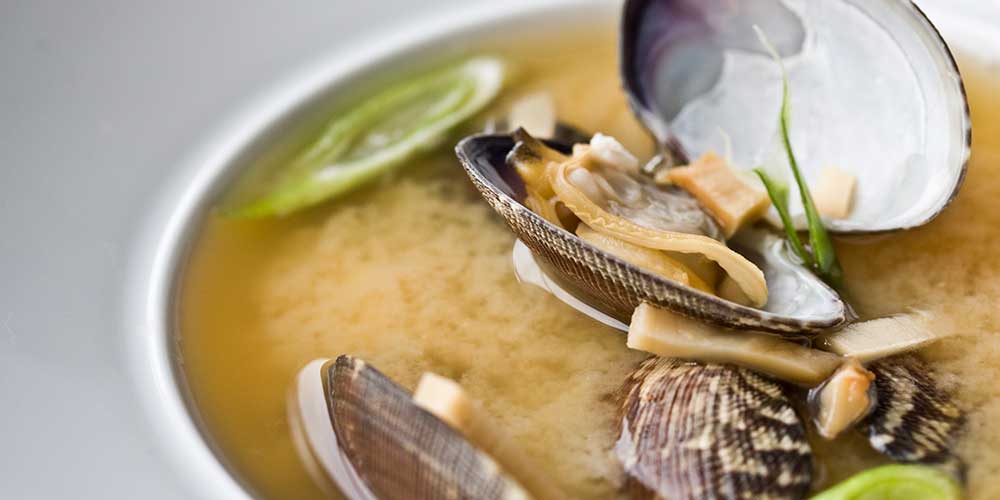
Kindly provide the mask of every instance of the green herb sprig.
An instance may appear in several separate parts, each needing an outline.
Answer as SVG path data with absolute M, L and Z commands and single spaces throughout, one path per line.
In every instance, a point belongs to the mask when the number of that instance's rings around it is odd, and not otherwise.
M 764 184 L 775 207 L 778 212 L 793 250 L 804 263 L 808 267 L 824 281 L 835 288 L 840 289 L 843 285 L 843 272 L 836 255 L 832 242 L 815 205 L 807 184 L 801 173 L 791 144 L 789 130 L 790 113 L 788 76 L 781 57 L 776 49 L 759 27 L 753 26 L 761 42 L 774 60 L 779 64 L 782 76 L 782 102 L 779 119 L 782 142 L 788 158 L 789 164 L 799 190 L 808 225 L 809 249 L 804 246 L 792 221 L 788 207 L 788 186 L 775 181 L 761 168 L 753 169 Z

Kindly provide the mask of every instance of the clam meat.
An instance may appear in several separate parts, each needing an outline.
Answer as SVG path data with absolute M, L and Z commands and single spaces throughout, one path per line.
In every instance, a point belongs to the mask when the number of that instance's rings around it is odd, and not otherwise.
M 877 393 L 874 381 L 876 377 L 873 373 L 867 370 L 856 360 L 850 359 L 823 383 L 809 392 L 809 406 L 817 429 L 820 435 L 826 439 L 834 439 L 843 432 L 851 428 L 874 411 L 877 401 Z

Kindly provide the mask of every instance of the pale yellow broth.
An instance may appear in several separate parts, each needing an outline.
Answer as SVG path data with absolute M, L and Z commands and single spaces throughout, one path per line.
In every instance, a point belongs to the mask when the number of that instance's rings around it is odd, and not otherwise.
M 433 371 L 459 381 L 571 499 L 619 497 L 623 474 L 609 451 L 616 437 L 614 392 L 644 354 L 627 350 L 623 335 L 591 321 L 541 291 L 515 281 L 510 258 L 513 237 L 473 189 L 448 148 L 357 194 L 291 218 L 269 221 L 237 221 L 209 214 L 194 246 L 179 298 L 178 361 L 207 434 L 228 465 L 258 496 L 279 499 L 324 497 L 305 472 L 291 444 L 285 399 L 294 374 L 310 360 L 347 353 L 362 357 L 411 390 L 423 371 Z M 1000 315 L 1000 246 L 995 242 L 1000 226 L 1000 101 L 995 99 L 997 74 L 972 65 L 965 67 L 976 129 L 974 155 L 964 190 L 952 206 L 928 227 L 871 241 L 838 241 L 852 300 L 864 317 L 879 316 L 918 307 L 936 313 L 939 329 L 956 335 L 924 353 L 970 413 L 969 431 L 960 449 L 969 464 L 969 490 L 973 498 L 1000 498 L 1000 430 Z M 561 118 L 584 129 L 612 134 L 643 156 L 652 153 L 651 143 L 630 115 L 619 85 L 613 29 L 603 28 L 582 38 L 546 43 L 546 51 L 510 50 L 509 58 L 519 62 L 519 79 L 505 94 L 506 101 L 537 89 L 554 95 Z M 883 461 L 860 438 L 852 437 L 830 444 L 816 443 L 821 486 Z

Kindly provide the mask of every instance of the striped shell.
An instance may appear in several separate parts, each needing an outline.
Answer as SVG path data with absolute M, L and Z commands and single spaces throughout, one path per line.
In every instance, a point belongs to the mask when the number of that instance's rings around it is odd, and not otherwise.
M 505 475 L 491 458 L 474 447 L 462 436 L 442 421 L 413 403 L 410 394 L 365 362 L 349 356 L 341 356 L 327 368 L 328 404 L 337 442 L 350 464 L 373 494 L 381 500 L 452 499 L 527 499 L 528 495 L 517 483 Z M 345 492 L 352 490 L 341 485 Z
M 926 365 L 913 355 L 905 355 L 884 360 L 875 364 L 870 368 L 876 375 L 876 387 L 878 395 L 878 403 L 873 413 L 864 423 L 871 445 L 880 452 L 899 462 L 947 465 L 959 473 L 963 467 L 953 453 L 953 448 L 965 425 L 965 416 L 948 395 L 937 386 Z
M 518 174 L 506 165 L 506 156 L 515 146 L 513 139 L 507 135 L 474 135 L 463 140 L 456 146 L 456 153 L 471 180 L 484 198 L 535 256 L 547 275 L 557 280 L 561 286 L 577 298 L 626 324 L 638 305 L 647 302 L 697 320 L 735 329 L 747 329 L 796 336 L 817 333 L 842 325 L 847 321 L 847 309 L 836 294 L 810 273 L 774 254 L 774 244 L 755 251 L 741 248 L 743 254 L 765 270 L 772 298 L 764 310 L 743 306 L 660 277 L 638 268 L 583 241 L 575 235 L 548 222 L 521 203 L 525 196 L 525 188 Z M 769 244 L 771 240 L 760 240 L 760 244 Z M 782 276 L 793 272 L 793 277 Z M 788 294 L 788 300 L 779 299 Z
M 782 386 L 749 370 L 718 364 L 698 364 L 663 358 L 650 358 L 642 363 L 624 385 L 621 434 L 614 450 L 628 477 L 627 487 L 641 498 L 688 499 L 798 499 L 808 494 L 813 474 L 812 454 L 803 426 L 791 405 Z

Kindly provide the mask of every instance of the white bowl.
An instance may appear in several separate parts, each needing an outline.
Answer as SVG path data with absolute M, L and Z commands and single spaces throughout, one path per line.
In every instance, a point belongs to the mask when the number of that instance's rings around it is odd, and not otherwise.
M 260 7 L 215 0 L 145 7 L 128 3 L 93 8 L 85 3 L 28 2 L 26 7 L 0 6 L 0 61 L 7 70 L 0 84 L 0 198 L 0 401 L 0 440 L 6 447 L 0 458 L 0 498 L 249 498 L 203 438 L 187 405 L 173 351 L 173 297 L 187 246 L 209 201 L 247 159 L 303 116 L 303 103 L 316 102 L 391 65 L 452 50 L 485 31 L 499 37 L 561 21 L 565 28 L 617 16 L 618 1 L 575 0 L 384 0 L 364 2 L 282 2 Z M 958 51 L 1000 62 L 1000 2 L 983 0 L 919 0 Z M 249 98 L 264 81 L 269 89 Z

